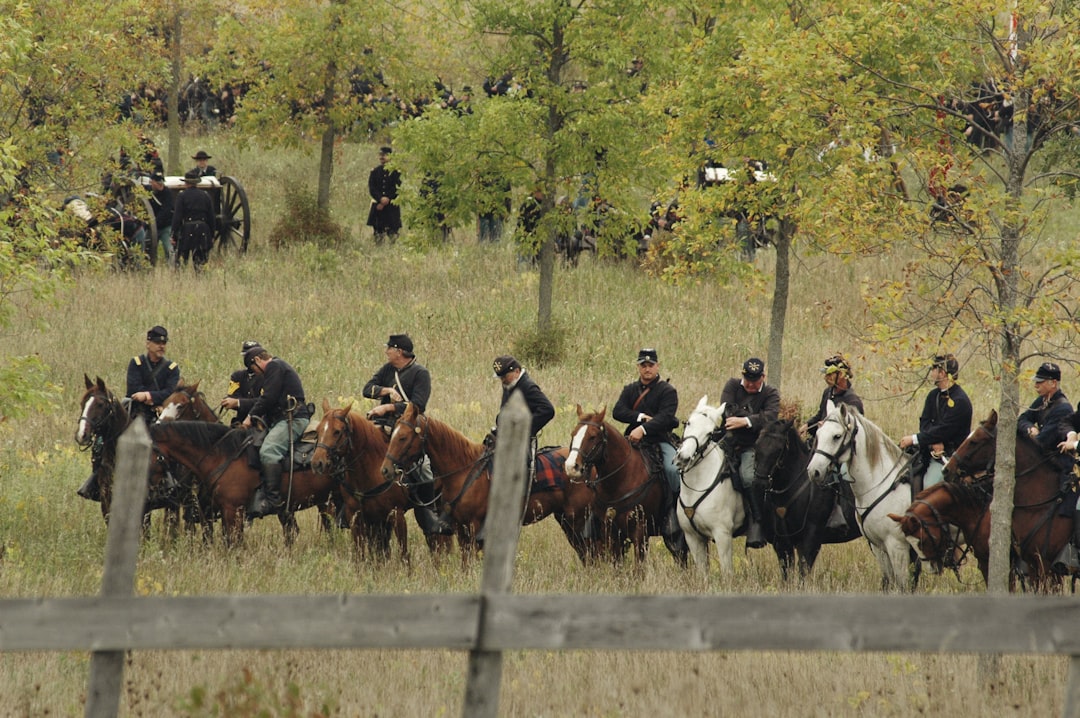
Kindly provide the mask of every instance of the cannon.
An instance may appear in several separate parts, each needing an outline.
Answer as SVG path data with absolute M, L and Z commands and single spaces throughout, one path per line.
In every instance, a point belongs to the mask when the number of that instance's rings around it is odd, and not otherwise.
M 221 254 L 242 254 L 247 251 L 251 230 L 251 218 L 249 202 L 245 190 L 238 180 L 229 176 L 216 177 L 203 177 L 197 186 L 209 193 L 214 203 L 216 219 L 214 230 L 214 242 Z M 152 264 L 156 264 L 158 253 L 158 231 L 149 197 L 149 175 L 141 172 L 136 181 L 148 190 L 145 194 L 132 192 L 126 197 L 120 197 L 126 207 L 133 208 L 148 226 L 147 250 Z M 175 192 L 182 192 L 188 188 L 182 176 L 165 176 L 165 185 Z

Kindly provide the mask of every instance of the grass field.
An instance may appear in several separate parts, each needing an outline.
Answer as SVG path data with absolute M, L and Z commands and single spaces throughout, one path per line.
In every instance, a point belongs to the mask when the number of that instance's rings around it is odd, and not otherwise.
M 493 422 L 501 393 L 489 365 L 535 323 L 537 275 L 517 268 L 512 246 L 478 247 L 473 228 L 458 228 L 453 245 L 422 255 L 400 245 L 376 248 L 365 230 L 367 172 L 374 163 L 373 148 L 343 145 L 336 171 L 333 213 L 352 235 L 345 247 L 293 246 L 273 253 L 264 241 L 292 187 L 314 185 L 314 157 L 239 152 L 215 137 L 200 141 L 222 173 L 240 177 L 251 199 L 255 228 L 250 253 L 242 259 L 214 260 L 202 277 L 159 269 L 144 274 L 84 274 L 51 305 L 31 304 L 0 337 L 0 356 L 40 354 L 59 393 L 54 410 L 0 425 L 0 597 L 87 596 L 99 591 L 105 531 L 98 508 L 73 493 L 89 472 L 89 458 L 73 444 L 84 372 L 123 393 L 126 362 L 143 351 L 146 328 L 161 323 L 170 331 L 168 355 L 180 363 L 185 382 L 197 381 L 212 402 L 224 395 L 229 373 L 240 366 L 240 342 L 254 338 L 298 368 L 310 401 L 338 406 L 359 399 L 361 387 L 384 360 L 383 344 L 390 333 L 409 332 L 434 380 L 429 412 L 479 441 Z M 507 655 L 503 678 L 502 713 L 514 716 L 705 716 L 751 712 L 776 716 L 1045 715 L 1061 712 L 1066 660 L 1007 656 L 994 686 L 980 685 L 973 656 L 876 654 L 521 652 Z M 632 265 L 585 259 L 577 269 L 556 272 L 555 316 L 571 350 L 558 366 L 527 367 L 558 410 L 541 442 L 565 444 L 575 420 L 574 405 L 610 406 L 636 373 L 632 360 L 640 346 L 657 346 L 663 373 L 680 390 L 682 419 L 705 393 L 713 400 L 747 356 L 765 354 L 770 296 L 761 286 L 710 278 L 674 287 L 648 278 Z M 123 716 L 458 715 L 465 685 L 466 655 L 452 652 L 139 652 L 129 657 Z M 184 538 L 170 544 L 156 531 L 140 554 L 136 586 L 142 595 L 474 592 L 479 586 L 479 565 L 463 570 L 456 558 L 436 562 L 425 553 L 412 523 L 414 565 L 356 563 L 346 534 L 322 535 L 307 511 L 296 546 L 285 550 L 276 520 L 255 522 L 241 551 Z M 581 567 L 557 527 L 547 522 L 523 530 L 513 590 L 530 593 L 875 593 L 880 574 L 864 542 L 825 547 L 810 583 L 800 588 L 782 585 L 772 549 L 746 553 L 737 539 L 735 576 L 722 580 L 715 565 L 707 582 L 677 568 L 657 541 L 641 578 L 625 567 Z M 789 317 L 782 395 L 811 414 L 823 388 L 818 368 L 825 357 L 841 350 L 851 357 L 868 416 L 895 437 L 914 429 L 927 387 L 915 388 L 915 400 L 886 388 L 890 348 L 862 343 L 858 281 L 890 269 L 875 259 L 849 265 L 809 256 L 798 263 Z M 1 716 L 81 715 L 89 654 L 0 654 Z M 982 419 L 998 394 L 986 365 L 973 359 L 960 376 Z M 959 576 L 923 576 L 922 592 L 943 594 L 983 591 L 976 569 L 967 567 Z M 766 250 L 756 260 L 767 275 L 771 258 Z

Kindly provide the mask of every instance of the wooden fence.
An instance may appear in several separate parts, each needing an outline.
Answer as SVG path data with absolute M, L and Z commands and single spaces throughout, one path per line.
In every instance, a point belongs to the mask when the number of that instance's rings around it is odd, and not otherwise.
M 524 401 L 513 401 L 500 424 L 496 479 L 492 482 L 481 588 L 478 595 L 401 595 L 261 596 L 142 598 L 132 596 L 150 443 L 144 426 L 136 421 L 122 439 L 101 595 L 93 598 L 0 599 L 0 650 L 93 651 L 85 716 L 116 716 L 119 706 L 126 650 L 395 648 L 400 649 L 450 648 L 470 651 L 463 716 L 497 716 L 503 650 L 653 650 L 694 651 L 733 650 L 921 652 L 1058 654 L 1071 656 L 1063 714 L 1069 718 L 1080 718 L 1080 601 L 1072 597 L 993 596 L 713 596 L 515 595 L 509 594 L 526 480 L 523 460 L 530 420 Z

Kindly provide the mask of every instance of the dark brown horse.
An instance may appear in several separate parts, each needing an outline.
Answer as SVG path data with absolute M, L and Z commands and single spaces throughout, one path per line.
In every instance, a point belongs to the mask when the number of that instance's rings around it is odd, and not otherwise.
M 81 449 L 94 451 L 95 457 L 100 456 L 97 472 L 100 495 L 101 512 L 107 522 L 111 507 L 113 477 L 116 467 L 117 440 L 130 424 L 129 414 L 121 402 L 106 386 L 103 380 L 98 376 L 94 382 L 84 373 L 86 389 L 79 402 L 81 413 L 75 439 Z
M 213 517 L 208 496 L 199 494 L 199 485 L 193 472 L 180 464 L 174 464 L 170 469 L 170 475 L 176 478 L 176 490 L 170 497 L 170 505 L 166 507 L 166 522 L 172 531 L 179 521 L 179 511 L 183 509 L 188 530 L 192 531 L 196 523 L 202 526 L 204 539 L 211 540 L 213 532 Z M 198 388 L 200 381 L 189 385 L 181 382 L 173 393 L 162 402 L 157 421 L 202 421 L 210 423 L 220 423 L 220 416 L 213 411 Z
M 382 467 L 383 476 L 389 480 L 411 470 L 426 452 L 435 475 L 436 489 L 441 495 L 445 507 L 443 513 L 455 527 L 462 552 L 463 561 L 468 561 L 478 547 L 477 537 L 485 521 L 491 477 L 491 453 L 480 443 L 474 442 L 445 423 L 420 413 L 415 405 L 410 403 L 395 425 Z M 583 543 L 577 539 L 587 518 L 590 496 L 588 492 L 573 491 L 569 501 L 564 488 L 567 484 L 563 473 L 562 486 L 541 490 L 534 484 L 526 500 L 522 521 L 525 526 L 554 513 L 579 556 L 584 556 Z M 561 448 L 550 452 L 559 457 L 555 464 L 565 461 L 566 450 Z
M 812 451 L 802 439 L 792 420 L 776 419 L 763 426 L 754 447 L 756 458 L 756 479 L 767 485 L 766 496 L 767 530 L 779 561 L 783 578 L 787 579 L 797 554 L 799 576 L 804 579 L 809 576 L 823 543 L 843 543 L 861 537 L 855 511 L 854 498 L 847 484 L 825 487 L 810 481 L 807 470 Z M 838 504 L 843 512 L 846 526 L 837 528 L 828 528 L 829 519 Z M 841 492 L 846 489 L 846 500 L 841 500 Z
M 606 407 L 598 412 L 585 412 L 577 405 L 578 422 L 571 435 L 570 451 L 566 464 L 571 483 L 582 483 L 596 492 L 593 506 L 601 525 L 601 542 L 613 561 L 619 561 L 624 554 L 627 541 L 633 546 L 639 567 L 644 563 L 649 536 L 660 536 L 665 516 L 666 490 L 662 479 L 651 475 L 642 452 L 634 448 L 621 432 L 606 421 Z M 684 546 L 672 552 L 678 563 L 685 567 L 688 559 L 688 549 Z
M 921 560 L 928 563 L 939 573 L 948 568 L 957 571 L 969 549 L 975 556 L 985 582 L 988 572 L 990 523 L 989 509 L 992 498 L 992 475 L 984 475 L 978 478 L 968 478 L 958 481 L 944 481 L 920 492 L 904 515 L 889 514 L 890 518 L 897 521 Z M 958 528 L 965 538 L 966 548 L 962 548 L 957 542 L 952 527 Z
M 317 441 L 312 460 L 312 469 L 331 477 L 337 487 L 359 556 L 363 556 L 369 548 L 378 558 L 389 558 L 391 536 L 397 540 L 402 561 L 409 561 L 405 513 L 411 506 L 408 491 L 400 481 L 384 478 L 381 470 L 389 439 L 388 435 L 350 404 L 340 409 L 332 409 L 328 401 L 323 400 L 323 416 L 316 429 Z M 432 535 L 426 538 L 432 550 L 449 546 L 450 538 Z
M 248 458 L 253 435 L 242 429 L 233 429 L 222 424 L 197 421 L 171 421 L 152 424 L 150 431 L 151 437 L 158 449 L 167 459 L 181 463 L 197 475 L 200 495 L 206 496 L 213 516 L 220 514 L 226 543 L 231 545 L 242 540 L 245 513 L 261 481 L 259 470 L 251 467 Z M 293 512 L 314 506 L 326 506 L 334 487 L 329 477 L 310 470 L 295 470 L 290 483 L 288 466 L 283 471 L 281 495 L 288 500 L 278 515 L 284 529 L 287 543 L 295 537 L 291 529 Z
M 1072 538 L 1073 517 L 1059 515 L 1059 509 L 1072 487 L 1061 487 L 1061 472 L 1054 454 L 1045 454 L 1038 443 L 1023 433 L 1018 433 L 1016 439 L 1016 470 L 1012 524 L 1012 576 L 1032 585 L 1036 590 L 1060 584 L 1060 577 L 1051 571 L 1051 565 Z M 980 424 L 959 447 L 945 467 L 946 482 L 957 483 L 967 480 L 992 480 L 996 452 L 997 412 L 993 410 L 989 417 Z M 989 557 L 989 528 L 966 537 L 983 568 L 983 556 Z M 973 504 L 980 511 L 981 494 L 967 492 L 956 496 L 968 511 Z M 941 517 L 945 522 L 960 524 L 952 521 L 952 514 L 941 511 Z M 903 517 L 893 517 L 901 522 Z

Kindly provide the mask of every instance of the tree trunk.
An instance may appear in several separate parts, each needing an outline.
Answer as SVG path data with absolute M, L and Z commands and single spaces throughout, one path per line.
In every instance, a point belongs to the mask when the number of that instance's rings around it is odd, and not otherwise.
M 181 162 L 181 132 L 179 110 L 179 95 L 181 86 L 182 70 L 182 4 L 180 0 L 173 0 L 172 32 L 171 45 L 171 71 L 170 84 L 167 96 L 168 111 L 167 128 L 168 148 L 167 153 L 166 174 L 178 175 L 183 172 Z
M 783 343 L 790 286 L 790 258 L 795 227 L 793 223 L 787 220 L 782 220 L 778 228 L 770 238 L 775 248 L 776 254 L 773 301 L 772 302 L 767 357 L 768 381 L 778 389 L 781 389 L 783 374 Z

